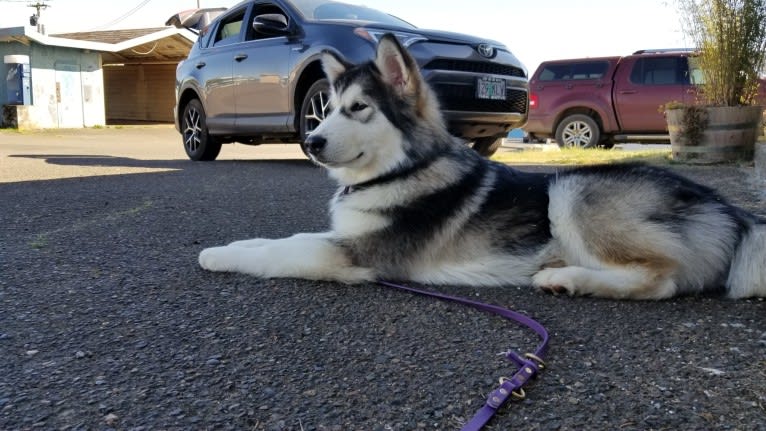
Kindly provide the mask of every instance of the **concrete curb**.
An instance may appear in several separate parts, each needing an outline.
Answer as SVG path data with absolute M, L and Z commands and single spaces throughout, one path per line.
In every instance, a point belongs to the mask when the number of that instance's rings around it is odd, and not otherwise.
M 520 151 L 521 150 L 526 150 L 545 151 L 543 152 L 552 151 L 560 151 L 560 148 L 556 143 L 551 143 L 549 139 L 545 144 L 535 143 L 524 143 L 520 140 L 516 139 L 504 139 L 502 147 L 507 149 Z

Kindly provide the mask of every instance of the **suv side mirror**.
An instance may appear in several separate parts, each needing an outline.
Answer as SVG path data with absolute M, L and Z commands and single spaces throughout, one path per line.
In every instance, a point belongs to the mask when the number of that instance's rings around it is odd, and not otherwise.
M 257 33 L 273 36 L 287 35 L 289 32 L 289 28 L 287 18 L 281 14 L 263 14 L 255 17 L 253 21 L 253 28 Z

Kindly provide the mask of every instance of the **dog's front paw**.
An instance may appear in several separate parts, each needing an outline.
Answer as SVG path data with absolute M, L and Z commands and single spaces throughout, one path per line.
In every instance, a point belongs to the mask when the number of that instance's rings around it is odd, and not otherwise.
M 546 293 L 557 294 L 567 294 L 571 296 L 576 294 L 576 288 L 570 277 L 567 276 L 563 268 L 548 268 L 540 271 L 533 276 L 532 280 L 532 284 Z
M 258 238 L 254 239 L 250 239 L 246 240 L 235 241 L 227 245 L 232 247 L 251 248 L 260 247 L 268 244 L 268 243 L 274 241 L 271 239 Z
M 226 246 L 219 247 L 213 247 L 204 249 L 199 256 L 199 263 L 202 268 L 211 271 L 225 272 L 230 271 L 236 271 L 237 267 L 236 262 L 236 249 Z

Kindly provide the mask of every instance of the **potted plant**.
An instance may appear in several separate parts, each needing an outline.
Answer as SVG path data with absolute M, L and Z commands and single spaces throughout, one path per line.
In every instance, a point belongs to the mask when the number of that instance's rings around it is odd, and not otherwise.
M 760 75 L 763 71 L 766 58 L 766 0 L 677 0 L 682 19 L 682 26 L 685 34 L 692 39 L 697 51 L 690 59 L 690 64 L 695 65 L 699 73 L 692 67 L 692 77 L 700 80 L 696 104 L 684 106 L 675 103 L 665 106 L 674 159 L 695 163 L 711 163 L 738 160 L 752 160 L 755 142 L 761 133 L 760 127 L 763 111 L 761 82 Z

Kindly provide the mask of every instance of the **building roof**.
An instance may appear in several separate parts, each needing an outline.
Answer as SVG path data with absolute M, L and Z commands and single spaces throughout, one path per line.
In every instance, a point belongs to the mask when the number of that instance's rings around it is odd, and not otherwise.
M 162 31 L 167 27 L 160 27 L 158 28 L 152 28 L 130 29 L 118 30 L 96 31 L 69 33 L 63 33 L 50 35 L 53 37 L 85 41 L 98 42 L 114 44 L 120 43 Z
M 70 33 L 54 35 L 45 35 L 40 33 L 33 27 L 0 28 L 0 42 L 14 41 L 27 45 L 33 42 L 49 46 L 55 46 L 97 51 L 102 52 L 102 64 L 112 64 L 172 62 L 177 62 L 185 58 L 197 37 L 193 32 L 183 28 L 169 27 Z

